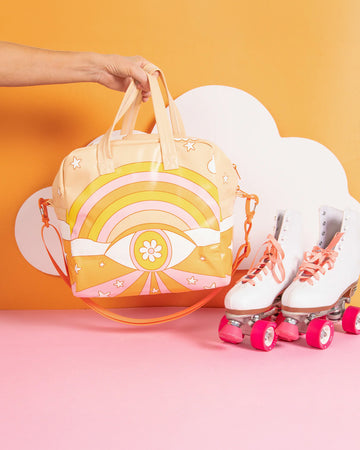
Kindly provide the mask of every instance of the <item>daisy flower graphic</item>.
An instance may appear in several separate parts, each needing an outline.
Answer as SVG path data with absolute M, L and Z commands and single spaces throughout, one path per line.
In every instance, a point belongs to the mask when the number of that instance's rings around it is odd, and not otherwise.
M 161 256 L 160 250 L 162 249 L 162 245 L 157 245 L 156 239 L 155 241 L 154 239 L 150 241 L 152 242 L 146 241 L 143 242 L 143 247 L 141 247 L 139 251 L 143 254 L 142 255 L 143 260 L 145 260 L 149 259 L 150 262 L 154 262 L 156 258 L 160 258 Z

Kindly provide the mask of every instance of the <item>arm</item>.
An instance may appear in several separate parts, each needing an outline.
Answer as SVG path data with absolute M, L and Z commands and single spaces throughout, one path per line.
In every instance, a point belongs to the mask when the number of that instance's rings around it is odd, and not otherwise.
M 118 55 L 110 55 L 88 52 L 78 52 L 56 51 L 30 47 L 12 43 L 0 41 L 0 86 L 25 86 L 47 84 L 53 84 L 81 82 L 95 82 L 116 90 L 125 91 L 132 77 L 143 92 L 143 101 L 147 101 L 150 96 L 150 90 L 146 74 L 142 68 L 148 61 L 140 56 L 127 57 Z

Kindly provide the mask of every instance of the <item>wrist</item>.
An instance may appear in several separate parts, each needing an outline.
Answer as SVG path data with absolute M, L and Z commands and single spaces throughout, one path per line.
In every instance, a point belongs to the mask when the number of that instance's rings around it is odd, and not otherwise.
M 105 64 L 105 55 L 99 53 L 91 52 L 83 53 L 83 72 L 85 77 L 84 81 L 90 82 L 94 82 L 98 83 L 104 70 Z

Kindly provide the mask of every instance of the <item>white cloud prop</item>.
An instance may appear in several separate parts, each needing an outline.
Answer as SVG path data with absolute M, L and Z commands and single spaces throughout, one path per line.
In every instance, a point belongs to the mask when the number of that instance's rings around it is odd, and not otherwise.
M 304 249 L 311 249 L 318 241 L 319 226 L 318 209 L 321 205 L 330 205 L 340 209 L 351 208 L 360 210 L 360 204 L 349 194 L 345 171 L 335 155 L 323 145 L 310 139 L 295 137 L 282 138 L 279 134 L 276 124 L 270 113 L 256 98 L 241 90 L 226 86 L 215 85 L 196 88 L 185 93 L 175 100 L 183 119 L 187 135 L 207 139 L 217 144 L 237 166 L 241 179 L 241 188 L 247 192 L 258 194 L 260 201 L 253 223 L 251 237 L 252 253 L 248 259 L 242 263 L 241 268 L 248 268 L 252 261 L 254 254 L 269 233 L 273 232 L 273 220 L 277 210 L 292 208 L 302 212 L 304 229 Z M 237 200 L 235 214 L 234 250 L 243 242 L 243 222 L 245 218 L 243 200 Z

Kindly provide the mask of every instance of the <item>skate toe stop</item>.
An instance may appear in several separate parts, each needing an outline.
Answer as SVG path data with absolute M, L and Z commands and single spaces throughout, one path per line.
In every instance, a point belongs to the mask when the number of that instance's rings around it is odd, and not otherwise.
M 293 341 L 299 339 L 299 333 L 297 325 L 289 323 L 285 321 L 283 321 L 276 329 L 275 331 L 278 336 L 281 340 L 289 341 Z
M 243 339 L 243 334 L 241 328 L 230 324 L 225 324 L 219 331 L 219 336 L 222 341 L 234 344 L 239 344 Z

